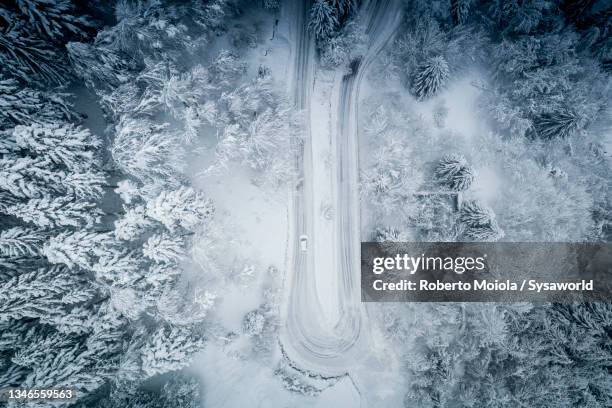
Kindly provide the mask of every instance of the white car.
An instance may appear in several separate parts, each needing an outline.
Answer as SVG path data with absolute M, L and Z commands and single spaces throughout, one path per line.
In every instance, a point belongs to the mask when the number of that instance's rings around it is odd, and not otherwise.
M 301 235 L 299 238 L 300 251 L 305 252 L 308 250 L 308 238 L 306 235 Z

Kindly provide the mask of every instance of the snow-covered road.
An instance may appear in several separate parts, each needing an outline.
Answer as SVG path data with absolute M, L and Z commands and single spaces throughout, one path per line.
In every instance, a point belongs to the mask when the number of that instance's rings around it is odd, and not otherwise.
M 297 0 L 287 4 L 283 17 L 292 19 L 290 38 L 292 49 L 289 84 L 297 107 L 305 113 L 305 129 L 303 141 L 299 146 L 296 163 L 301 180 L 292 197 L 291 241 L 288 256 L 284 324 L 281 334 L 281 343 L 286 353 L 296 365 L 315 373 L 327 376 L 346 375 L 363 354 L 369 339 L 363 326 L 366 314 L 360 300 L 358 158 L 358 111 L 360 89 L 365 75 L 375 58 L 392 38 L 401 16 L 398 0 L 371 1 L 363 6 L 361 18 L 368 36 L 367 52 L 364 58 L 351 62 L 352 73 L 344 75 L 339 71 L 330 74 L 317 69 L 314 42 L 307 30 L 308 3 Z M 308 251 L 301 251 L 299 238 L 302 234 L 309 237 Z M 323 89 L 334 89 L 330 93 Z

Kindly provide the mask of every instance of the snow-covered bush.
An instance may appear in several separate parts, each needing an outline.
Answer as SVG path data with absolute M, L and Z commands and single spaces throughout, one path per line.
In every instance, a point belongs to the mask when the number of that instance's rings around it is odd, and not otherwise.
M 247 313 L 244 317 L 242 323 L 242 331 L 247 337 L 251 337 L 260 335 L 263 331 L 265 323 L 265 317 L 259 310 L 254 310 Z

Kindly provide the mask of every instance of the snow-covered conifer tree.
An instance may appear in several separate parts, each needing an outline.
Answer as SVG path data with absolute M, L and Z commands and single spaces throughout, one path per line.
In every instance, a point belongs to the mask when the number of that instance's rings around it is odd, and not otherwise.
M 535 120 L 535 125 L 538 136 L 544 139 L 552 139 L 557 138 L 564 139 L 572 136 L 576 134 L 586 126 L 586 119 L 575 112 L 571 110 L 564 109 L 560 109 L 553 112 L 544 114 Z
M 97 208 L 95 203 L 83 201 L 74 201 L 70 197 L 62 196 L 53 198 L 48 196 L 38 199 L 31 199 L 25 203 L 13 205 L 7 209 L 6 213 L 14 216 L 42 228 L 53 229 L 60 227 L 90 227 L 99 222 L 103 212 Z
M 16 125 L 35 123 L 48 123 L 59 120 L 74 121 L 80 121 L 82 116 L 74 111 L 71 95 L 62 92 L 50 91 L 45 92 L 37 89 L 27 88 L 20 86 L 17 80 L 10 78 L 5 78 L 0 75 L 0 115 L 0 129 L 9 129 Z
M 50 43 L 42 39 L 28 35 L 27 30 L 21 23 L 12 26 L 7 30 L 0 32 L 0 64 L 3 68 L 3 72 L 28 83 L 44 82 L 54 84 L 66 84 L 69 72 L 63 61 L 62 54 Z
M 450 154 L 444 156 L 437 165 L 435 169 L 435 175 L 440 183 L 454 191 L 463 191 L 468 189 L 474 180 L 475 173 L 473 168 L 468 163 L 464 156 L 457 154 Z
M 161 373 L 180 369 L 189 364 L 190 356 L 194 353 L 200 351 L 203 345 L 203 341 L 199 338 L 187 327 L 160 327 L 156 332 L 152 334 L 142 347 L 141 352 L 141 361 L 143 373 L 148 377 Z
M 469 11 L 471 4 L 471 0 L 450 0 L 451 8 L 451 15 L 454 25 L 459 25 L 464 23 L 467 19 Z
M 460 220 L 465 226 L 464 235 L 469 238 L 479 241 L 496 241 L 504 237 L 504 232 L 499 226 L 496 220 L 495 214 L 491 208 L 486 206 L 475 200 L 471 200 L 463 203 L 460 212 Z
M 442 89 L 444 88 L 449 78 L 450 72 L 448 64 L 443 56 L 439 56 L 429 58 L 418 67 L 412 81 L 412 91 L 417 98 L 421 100 L 426 99 L 435 95 Z
M 54 171 L 49 159 L 25 157 L 6 156 L 0 160 L 0 189 L 8 192 L 16 197 L 21 198 L 41 197 L 48 193 L 60 192 L 63 190 L 62 183 L 66 176 L 65 171 Z
M 116 246 L 108 246 L 98 252 L 96 261 L 92 264 L 90 269 L 95 273 L 100 282 L 121 287 L 128 287 L 143 276 L 144 264 L 135 251 L 129 251 Z
M 171 181 L 179 178 L 183 165 L 183 152 L 177 148 L 179 137 L 175 133 L 168 131 L 169 124 L 158 125 L 144 119 L 126 118 L 117 125 L 117 134 L 111 150 L 114 159 L 122 170 L 140 180 L 149 182 L 163 180 Z
M 153 221 L 146 216 L 146 210 L 144 205 L 136 205 L 136 206 L 128 208 L 124 206 L 126 209 L 122 217 L 115 221 L 114 233 L 117 239 L 128 241 L 134 240 L 141 236 L 152 225 Z
M 14 257 L 29 256 L 34 257 L 39 255 L 45 236 L 45 234 L 39 230 L 20 227 L 15 227 L 0 231 L 0 254 L 4 256 Z
M 179 236 L 172 236 L 166 233 L 151 236 L 143 246 L 143 252 L 144 256 L 157 263 L 167 263 L 172 264 L 178 262 L 185 254 L 184 244 L 183 239 Z
M 97 199 L 101 198 L 104 192 L 104 187 L 106 182 L 105 175 L 103 172 L 95 170 L 87 170 L 76 173 L 69 172 L 62 181 L 62 185 L 64 188 L 66 193 L 82 199 Z
M 30 26 L 35 28 L 40 35 L 46 36 L 52 39 L 60 39 L 68 35 L 86 36 L 86 29 L 93 25 L 86 16 L 74 14 L 74 6 L 72 2 L 67 0 L 58 0 L 54 1 L 44 0 L 14 0 L 20 11 L 26 18 Z
M 48 260 L 51 264 L 64 264 L 71 268 L 80 267 L 86 269 L 90 269 L 95 259 L 95 253 L 99 248 L 112 243 L 112 236 L 108 233 L 97 233 L 84 230 L 72 232 L 67 231 L 52 237 L 44 244 L 42 253 Z
M 407 203 L 414 199 L 414 194 L 418 189 L 423 180 L 423 175 L 414 167 L 409 165 L 405 158 L 412 152 L 410 146 L 394 133 L 390 132 L 382 137 L 379 145 L 373 155 L 374 160 L 371 166 L 365 169 L 361 176 L 363 194 L 367 197 L 382 214 L 399 214 L 409 207 Z
M 310 13 L 309 26 L 310 31 L 313 33 L 318 40 L 324 40 L 330 37 L 337 27 L 339 23 L 338 19 L 337 12 L 332 5 L 329 0 L 315 0 L 311 7 Z
M 5 282 L 0 285 L 0 294 L 3 300 L 0 304 L 0 321 L 18 320 L 25 318 L 36 318 L 46 323 L 56 326 L 66 320 L 66 316 L 76 304 L 89 301 L 95 296 L 95 290 L 87 286 L 88 282 L 82 275 L 69 272 L 65 266 L 44 267 L 19 275 Z M 78 298 L 70 295 L 75 290 L 80 293 Z
M 212 202 L 208 199 L 204 198 L 203 194 L 196 192 L 193 188 L 184 186 L 174 190 L 164 191 L 155 198 L 147 203 L 146 215 L 161 223 L 172 232 L 178 227 L 191 231 L 213 216 L 214 208 Z
M 109 47 L 100 47 L 99 49 L 90 44 L 75 42 L 70 42 L 66 46 L 71 65 L 76 73 L 90 86 L 95 87 L 99 87 L 106 90 L 110 87 L 116 87 L 127 82 L 130 78 L 131 68 L 128 62 L 123 59 L 117 51 Z
M 72 170 L 86 168 L 96 164 L 96 150 L 100 147 L 101 143 L 99 139 L 90 133 L 87 129 L 69 124 L 36 124 L 28 126 L 17 126 L 14 130 L 14 135 L 17 145 L 23 149 L 27 149 L 36 154 L 46 157 L 53 163 L 59 165 L 63 165 Z

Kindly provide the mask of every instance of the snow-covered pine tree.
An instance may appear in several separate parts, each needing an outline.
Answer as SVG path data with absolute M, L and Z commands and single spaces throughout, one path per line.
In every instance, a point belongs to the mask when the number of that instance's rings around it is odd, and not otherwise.
M 181 269 L 175 264 L 161 263 L 163 264 L 154 264 L 149 266 L 144 281 L 147 287 L 147 293 L 151 298 L 156 299 L 169 287 L 175 282 L 181 273 Z
M 45 195 L 63 191 L 62 182 L 66 175 L 64 171 L 53 171 L 52 166 L 49 160 L 43 158 L 21 157 L 10 155 L 6 155 L 0 161 L 0 190 L 3 190 L 18 198 L 34 198 L 41 197 Z
M 63 85 L 67 83 L 69 71 L 64 63 L 62 52 L 55 48 L 53 44 L 42 39 L 30 36 L 23 24 L 12 24 L 9 29 L 0 32 L 0 66 L 3 74 L 17 78 L 26 83 L 46 83 Z
M 475 173 L 474 169 L 470 166 L 465 157 L 459 154 L 450 154 L 444 156 L 438 163 L 435 169 L 435 175 L 439 182 L 449 189 L 456 191 L 464 191 L 468 189 L 474 181 Z
M 57 167 L 48 159 L 40 157 L 35 158 L 29 157 L 6 156 L 0 160 L 0 188 L 18 198 L 41 198 L 48 195 L 58 194 L 63 195 L 68 194 L 80 198 L 98 199 L 102 196 L 105 183 L 105 176 L 102 172 L 94 170 L 80 173 L 73 173 Z
M 431 97 L 440 92 L 440 90 L 444 88 L 450 76 L 450 72 L 448 64 L 443 56 L 435 56 L 428 59 L 419 66 L 413 76 L 412 85 L 412 92 L 420 101 Z
M 20 86 L 17 80 L 10 78 L 6 78 L 0 75 L 0 119 L 0 130 L 8 129 L 18 125 L 34 123 L 49 123 L 53 121 L 61 120 L 79 122 L 83 116 L 74 111 L 71 95 L 66 93 L 53 91 L 44 91 Z
M 547 19 L 549 10 L 553 10 L 557 7 L 555 2 L 550 0 L 527 0 L 523 1 L 515 0 L 507 1 L 501 0 L 497 0 L 489 3 L 489 12 L 494 19 L 498 29 L 502 31 L 524 34 L 528 34 L 534 31 L 541 23 Z
M 101 210 L 97 208 L 95 203 L 83 201 L 76 201 L 71 198 L 66 196 L 52 197 L 47 196 L 42 198 L 34 198 L 24 203 L 17 204 L 9 207 L 6 212 L 8 214 L 44 229 L 56 229 L 60 227 L 69 227 L 88 228 L 100 222 L 101 217 L 103 214 Z
M 471 4 L 471 0 L 450 0 L 451 8 L 451 14 L 452 20 L 454 25 L 459 25 L 464 23 L 467 19 L 469 11 Z
M 166 233 L 152 235 L 143 246 L 143 255 L 156 263 L 160 263 L 175 264 L 183 258 L 185 254 L 185 245 L 181 236 L 172 236 Z
M 147 119 L 124 117 L 117 125 L 117 130 L 114 142 L 111 148 L 112 155 L 117 164 L 125 173 L 137 178 L 143 183 L 153 183 L 162 180 L 172 184 L 181 178 L 181 171 L 184 163 L 182 150 L 177 148 L 180 144 L 178 135 L 168 130 L 169 124 L 156 124 Z
M 130 287 L 137 281 L 142 278 L 146 271 L 145 264 L 136 251 L 127 250 L 121 246 L 113 245 L 107 245 L 104 249 L 96 252 L 97 258 L 90 268 L 96 275 L 99 282 L 112 286 L 123 287 Z
M 88 279 L 82 274 L 71 272 L 63 265 L 38 268 L 31 272 L 24 273 L 0 284 L 0 293 L 3 300 L 0 304 L 0 321 L 17 321 L 21 319 L 39 319 L 43 323 L 48 324 L 65 333 L 73 331 L 67 318 L 77 305 L 89 302 L 95 297 L 95 289 L 89 286 Z
M 363 194 L 373 203 L 375 208 L 381 212 L 381 216 L 395 214 L 395 216 L 408 214 L 409 209 L 415 207 L 410 205 L 414 199 L 415 194 L 423 180 L 423 175 L 418 168 L 409 165 L 406 159 L 411 153 L 411 147 L 392 130 L 389 130 L 380 136 L 379 144 L 373 154 L 373 163 L 362 173 L 361 180 Z
M 57 0 L 53 1 L 45 0 L 14 0 L 20 11 L 27 20 L 29 26 L 34 28 L 41 36 L 45 36 L 55 40 L 59 40 L 66 36 L 74 35 L 83 37 L 86 36 L 86 29 L 91 28 L 93 25 L 87 17 L 82 15 L 75 15 L 75 11 L 73 3 L 68 0 Z
M 85 230 L 73 231 L 69 231 L 63 232 L 50 238 L 43 246 L 42 253 L 48 260 L 51 264 L 64 264 L 70 268 L 79 267 L 85 269 L 91 269 L 92 265 L 96 259 L 95 252 L 112 243 L 113 238 L 110 233 L 98 233 Z
M 122 217 L 116 220 L 115 223 L 114 233 L 116 238 L 120 240 L 129 241 L 136 240 L 151 227 L 153 222 L 146 214 L 146 210 L 144 205 L 135 205 L 137 206 L 130 207 L 124 206 L 125 212 Z
M 34 257 L 38 256 L 42 247 L 45 235 L 42 231 L 38 230 L 21 227 L 14 227 L 12 228 L 0 231 L 0 255 L 10 257 L 24 257 L 22 256 Z
M 183 186 L 175 190 L 162 191 L 156 198 L 148 202 L 146 212 L 147 216 L 161 223 L 172 232 L 178 227 L 188 231 L 192 231 L 210 218 L 211 218 L 214 212 L 214 207 L 211 200 L 204 198 L 203 194 L 190 187 Z
M 264 8 L 269 9 L 276 9 L 280 7 L 279 0 L 263 0 L 262 4 Z
M 94 391 L 107 382 L 116 370 L 117 347 L 111 347 L 105 342 L 95 342 L 63 344 L 63 336 L 56 336 L 52 342 L 44 342 L 48 336 L 40 335 L 30 340 L 32 348 L 48 350 L 37 362 L 28 362 L 28 368 L 33 369 L 20 384 L 24 387 L 42 387 L 46 388 L 57 387 L 74 389 L 82 395 L 86 395 Z
M 587 119 L 572 110 L 566 109 L 560 109 L 549 113 L 543 114 L 534 121 L 537 134 L 540 138 L 549 140 L 556 138 L 564 139 L 573 136 L 585 128 Z
M 350 14 L 356 11 L 358 6 L 359 0 L 331 0 L 333 8 L 337 11 L 338 19 L 343 22 Z
M 308 25 L 309 29 L 319 41 L 323 41 L 330 37 L 337 28 L 339 23 L 337 11 L 330 2 L 329 0 L 315 0 L 312 5 L 310 11 L 310 16 Z
M 377 228 L 373 238 L 377 242 L 383 243 L 387 242 L 391 243 L 396 242 L 406 242 L 410 240 L 409 235 L 405 232 L 397 228 L 393 227 L 384 227 L 380 228 Z
M 119 52 L 109 47 L 102 46 L 96 47 L 90 44 L 77 42 L 70 42 L 65 46 L 68 53 L 69 60 L 76 74 L 83 79 L 88 86 L 101 91 L 107 91 L 120 85 L 125 83 L 130 79 L 133 68 L 121 55 Z
M 420 64 L 428 58 L 438 55 L 445 55 L 448 46 L 446 34 L 441 30 L 439 23 L 434 19 L 428 16 L 410 14 L 411 22 L 407 31 L 394 42 L 394 46 L 392 50 L 392 55 L 397 64 L 398 68 L 401 67 L 409 78 L 417 71 Z
M 47 158 L 54 164 L 66 166 L 69 170 L 83 169 L 96 165 L 97 158 L 96 151 L 101 145 L 101 141 L 87 129 L 69 124 L 34 124 L 29 126 L 17 126 L 13 132 L 16 143 L 20 147 Z
M 377 228 L 373 236 L 373 241 L 380 243 L 380 247 L 385 251 L 391 254 L 403 250 L 403 243 L 412 241 L 413 240 L 407 232 L 395 227 L 388 226 Z
M 236 162 L 243 163 L 257 172 L 258 181 L 276 187 L 285 183 L 294 176 L 294 169 L 291 164 L 294 148 L 289 139 L 283 136 L 287 134 L 299 134 L 298 120 L 288 101 L 275 89 L 270 76 L 265 74 L 244 85 L 236 84 L 236 88 L 221 95 L 219 110 L 228 112 L 220 117 L 213 125 L 220 128 L 221 140 L 217 145 L 215 153 L 215 163 L 206 171 L 213 172 L 225 170 Z
M 65 193 L 76 197 L 80 199 L 85 199 L 96 200 L 102 197 L 106 183 L 106 175 L 101 171 L 95 169 L 93 165 L 94 170 L 87 170 L 79 172 L 68 172 L 66 176 L 62 181 L 62 186 L 64 189 Z
M 93 400 L 87 408 L 198 408 L 202 407 L 201 386 L 197 378 L 183 372 L 174 373 L 161 385 L 152 389 L 149 387 L 143 386 L 138 382 L 117 384 L 113 384 L 109 397 L 104 399 L 97 398 L 95 402 Z
M 202 339 L 197 336 L 192 328 L 188 327 L 164 327 L 162 326 L 150 335 L 140 350 L 142 372 L 148 378 L 160 373 L 178 370 L 188 365 L 190 360 L 191 355 L 201 350 L 204 344 Z
M 496 220 L 495 214 L 491 208 L 475 200 L 470 200 L 463 203 L 460 212 L 460 222 L 465 225 L 464 235 L 469 238 L 478 241 L 496 241 L 504 237 L 504 232 L 499 226 Z

